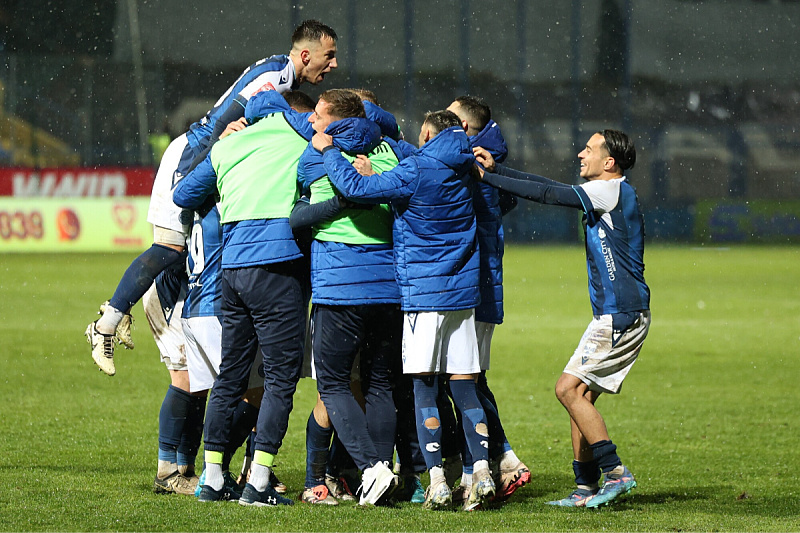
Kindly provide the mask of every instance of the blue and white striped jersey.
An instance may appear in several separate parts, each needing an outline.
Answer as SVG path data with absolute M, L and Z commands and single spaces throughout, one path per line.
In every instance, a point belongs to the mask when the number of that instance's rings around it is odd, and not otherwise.
M 203 217 L 195 212 L 194 222 L 191 233 L 187 260 L 188 286 L 183 309 L 183 318 L 206 316 L 220 316 L 221 302 L 221 285 L 222 231 L 219 212 L 216 205 Z
M 192 124 L 187 133 L 188 140 L 192 148 L 205 148 L 205 141 L 211 136 L 217 120 L 228 108 L 235 101 L 245 107 L 248 100 L 255 94 L 263 90 L 274 90 L 282 94 L 298 87 L 294 66 L 288 55 L 276 55 L 258 61 L 246 68 L 240 76 L 227 90 L 201 120 Z
M 595 315 L 635 312 L 649 309 L 650 292 L 644 278 L 644 224 L 635 190 L 624 177 L 610 180 L 593 180 L 573 187 L 583 204 L 590 300 Z

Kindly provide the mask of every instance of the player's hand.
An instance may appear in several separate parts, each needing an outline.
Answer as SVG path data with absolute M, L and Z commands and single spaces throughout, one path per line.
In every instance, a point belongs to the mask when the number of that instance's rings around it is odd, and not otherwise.
M 321 153 L 325 147 L 332 146 L 332 136 L 328 135 L 324 133 L 315 133 L 312 139 L 312 146 Z
M 483 166 L 484 169 L 489 172 L 493 172 L 496 168 L 496 164 L 491 154 L 485 149 L 481 147 L 473 147 L 473 153 L 478 163 Z M 481 176 L 484 174 L 481 172 Z
M 354 167 L 361 175 L 368 176 L 375 174 L 370 161 L 366 156 L 359 154 L 356 159 L 352 163 Z
M 470 173 L 472 178 L 478 180 L 482 180 L 484 175 L 484 170 L 480 165 L 476 164 L 474 164 L 472 168 Z
M 228 124 L 225 130 L 221 133 L 219 138 L 221 139 L 237 131 L 241 131 L 247 127 L 247 120 L 245 117 L 241 117 L 241 118 Z

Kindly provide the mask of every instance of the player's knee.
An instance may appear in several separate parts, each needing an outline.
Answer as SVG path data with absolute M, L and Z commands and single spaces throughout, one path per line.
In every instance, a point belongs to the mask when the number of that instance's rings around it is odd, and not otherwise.
M 571 402 L 571 398 L 575 390 L 562 380 L 560 380 L 556 383 L 554 391 L 556 397 L 562 404 L 566 405 Z
M 425 427 L 430 430 L 435 430 L 439 428 L 440 426 L 440 422 L 437 418 L 433 417 L 428 417 L 424 422 Z

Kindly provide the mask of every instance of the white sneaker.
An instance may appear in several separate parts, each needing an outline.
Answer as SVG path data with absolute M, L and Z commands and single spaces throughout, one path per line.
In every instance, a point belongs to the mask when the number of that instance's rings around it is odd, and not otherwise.
M 134 341 L 133 343 L 131 332 L 133 324 L 133 316 L 129 313 L 125 313 L 116 328 L 115 334 L 117 342 L 127 349 L 134 350 Z M 98 314 L 102 316 L 105 313 L 106 309 L 110 302 L 106 301 L 100 305 L 100 309 Z
M 183 475 L 176 471 L 167 477 L 162 479 L 156 476 L 154 480 L 154 492 L 158 494 L 167 494 L 172 493 L 184 495 L 194 495 L 197 485 L 197 479 L 191 479 Z
M 494 481 L 488 469 L 484 469 L 473 473 L 473 483 L 467 500 L 464 505 L 464 511 L 470 511 L 475 510 L 488 503 L 494 498 L 496 490 Z
M 379 462 L 363 471 L 362 478 L 361 494 L 359 504 L 364 505 L 368 504 L 375 505 L 384 496 L 389 497 L 399 484 L 399 478 L 391 470 L 386 462 Z
M 87 327 L 85 333 L 86 337 L 92 348 L 92 357 L 99 369 L 111 377 L 115 374 L 115 367 L 113 357 L 115 335 L 111 334 L 107 335 L 98 332 L 95 327 L 96 323 L 92 322 Z
M 423 509 L 436 510 L 451 509 L 453 502 L 452 493 L 446 481 L 442 481 L 435 485 L 431 484 L 427 489 L 425 495 L 425 500 L 423 504 Z

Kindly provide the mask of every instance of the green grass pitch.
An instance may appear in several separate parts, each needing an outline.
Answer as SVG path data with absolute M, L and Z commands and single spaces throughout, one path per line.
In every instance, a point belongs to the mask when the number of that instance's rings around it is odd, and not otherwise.
M 543 502 L 569 494 L 572 484 L 568 417 L 553 395 L 553 386 L 591 316 L 587 293 L 584 254 L 580 246 L 558 247 L 509 247 L 505 264 L 506 322 L 496 330 L 489 382 L 497 398 L 507 434 L 518 455 L 532 469 L 532 483 L 520 490 L 502 509 L 479 512 L 425 512 L 417 505 L 364 509 L 351 505 L 319 509 L 299 504 L 291 508 L 255 509 L 228 503 L 202 505 L 188 497 L 155 495 L 151 490 L 156 463 L 158 413 L 168 381 L 139 304 L 134 309 L 136 350 L 118 350 L 116 377 L 104 376 L 93 364 L 83 332 L 101 302 L 109 297 L 132 254 L 44 255 L 2 254 L 0 265 L 0 531 L 738 531 L 800 531 L 798 358 L 800 354 L 800 247 L 733 247 L 729 249 L 650 246 L 646 253 L 646 276 L 652 291 L 652 327 L 645 346 L 620 395 L 603 397 L 597 402 L 622 457 L 640 484 L 625 500 L 600 510 L 550 508 Z M 296 498 L 304 481 L 304 426 L 315 398 L 313 381 L 300 381 L 287 437 L 278 458 L 277 472 Z

